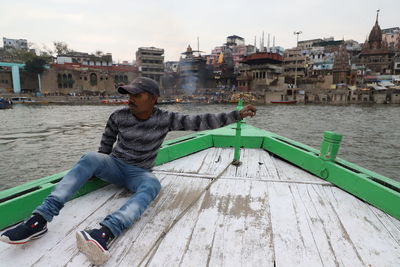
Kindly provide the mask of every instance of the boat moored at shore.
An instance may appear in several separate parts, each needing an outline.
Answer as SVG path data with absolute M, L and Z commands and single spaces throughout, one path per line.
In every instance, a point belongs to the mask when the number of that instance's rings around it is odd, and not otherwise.
M 12 108 L 12 102 L 10 100 L 2 98 L 0 98 L 0 109 L 7 109 Z

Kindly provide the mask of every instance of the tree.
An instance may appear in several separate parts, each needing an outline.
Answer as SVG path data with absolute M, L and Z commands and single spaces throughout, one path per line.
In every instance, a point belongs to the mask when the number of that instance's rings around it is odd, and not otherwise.
M 54 41 L 53 43 L 55 50 L 56 55 L 60 55 L 70 53 L 68 52 L 73 52 L 73 50 L 67 47 L 69 46 L 65 43 L 60 41 Z
M 33 75 L 37 75 L 38 79 L 38 83 L 39 91 L 40 93 L 41 89 L 40 75 L 44 72 L 45 68 L 46 63 L 47 65 L 47 60 L 48 58 L 40 56 L 36 56 L 31 59 L 25 62 L 25 70 L 29 73 Z
M 15 62 L 25 62 L 35 57 L 36 55 L 33 51 L 29 51 L 17 49 L 12 48 L 14 49 L 8 49 L 4 51 L 4 57 L 10 61 Z
M 97 57 L 101 57 L 105 55 L 103 51 L 99 50 L 97 50 L 96 49 L 95 54 Z

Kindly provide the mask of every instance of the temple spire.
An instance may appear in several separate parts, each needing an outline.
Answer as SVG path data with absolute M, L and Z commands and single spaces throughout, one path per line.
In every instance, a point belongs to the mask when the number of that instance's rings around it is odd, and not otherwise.
M 376 20 L 376 24 L 378 24 L 378 20 L 380 9 L 377 10 Z

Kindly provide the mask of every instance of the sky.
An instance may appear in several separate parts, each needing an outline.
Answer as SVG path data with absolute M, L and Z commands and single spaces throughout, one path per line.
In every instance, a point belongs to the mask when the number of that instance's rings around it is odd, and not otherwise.
M 269 32 L 271 40 L 275 35 L 275 45 L 290 49 L 296 45 L 295 31 L 300 31 L 299 40 L 333 37 L 337 40 L 348 39 L 364 42 L 375 22 L 377 9 L 380 9 L 379 22 L 381 28 L 400 27 L 400 0 L 382 0 L 378 1 L 366 0 L 303 0 L 299 1 L 291 0 L 265 1 L 257 0 L 207 0 L 197 1 L 169 0 L 165 1 L 155 0 L 107 0 L 35 0 L 0 0 L 0 36 L 15 39 L 27 39 L 29 43 L 33 43 L 33 47 L 41 49 L 45 47 L 53 49 L 53 41 L 63 41 L 74 51 L 93 53 L 98 50 L 108 53 L 112 53 L 114 61 L 121 62 L 125 60 L 131 62 L 135 59 L 135 52 L 140 47 L 156 47 L 165 49 L 165 61 L 178 60 L 189 44 L 197 50 L 197 38 L 199 38 L 199 49 L 209 55 L 214 47 L 224 44 L 228 35 L 237 35 L 245 38 L 246 44 L 254 44 L 254 39 L 257 35 L 257 46 L 264 30 L 266 46 Z

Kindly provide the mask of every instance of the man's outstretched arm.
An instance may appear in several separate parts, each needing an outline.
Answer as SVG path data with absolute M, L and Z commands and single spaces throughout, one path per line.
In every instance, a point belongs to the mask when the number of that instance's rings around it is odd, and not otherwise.
M 254 116 L 256 113 L 256 108 L 252 105 L 247 105 L 240 111 L 237 110 L 225 113 L 210 114 L 210 113 L 195 115 L 185 115 L 173 112 L 170 113 L 170 131 L 179 130 L 188 130 L 197 131 L 218 128 L 238 121 L 246 117 L 250 116 Z

